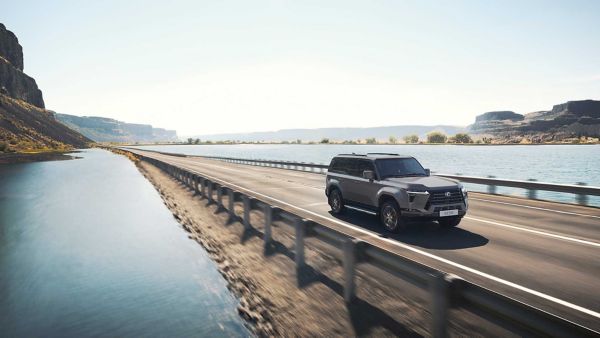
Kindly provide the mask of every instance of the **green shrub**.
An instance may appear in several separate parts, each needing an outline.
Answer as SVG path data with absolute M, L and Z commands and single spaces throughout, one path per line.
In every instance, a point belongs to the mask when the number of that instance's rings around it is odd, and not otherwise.
M 428 134 L 427 135 L 427 142 L 430 143 L 446 143 L 447 139 L 447 136 L 444 134 L 440 132 L 435 131 Z
M 404 142 L 408 144 L 415 144 L 419 142 L 419 138 L 418 135 L 414 134 L 410 134 L 412 135 L 407 135 L 403 137 Z
M 469 143 L 473 143 L 473 141 L 470 135 L 466 133 L 457 133 L 453 138 L 455 143 L 462 143 L 460 144 Z

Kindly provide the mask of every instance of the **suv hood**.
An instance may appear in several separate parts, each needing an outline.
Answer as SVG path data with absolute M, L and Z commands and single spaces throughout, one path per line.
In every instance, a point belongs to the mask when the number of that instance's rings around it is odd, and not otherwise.
M 404 187 L 409 190 L 419 190 L 451 188 L 455 188 L 459 186 L 459 182 L 455 180 L 440 177 L 436 176 L 420 176 L 416 177 L 396 177 L 385 179 L 384 182 L 388 182 L 394 185 Z

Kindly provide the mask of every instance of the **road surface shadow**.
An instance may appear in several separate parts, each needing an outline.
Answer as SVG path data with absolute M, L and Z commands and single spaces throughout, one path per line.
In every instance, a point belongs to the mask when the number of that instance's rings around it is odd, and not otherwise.
M 407 224 L 407 228 L 398 234 L 388 232 L 382 228 L 378 217 L 354 210 L 346 209 L 342 215 L 331 215 L 338 219 L 361 227 L 368 230 L 378 233 L 381 237 L 393 239 L 403 243 L 417 246 L 428 249 L 451 250 L 485 246 L 490 240 L 483 236 L 458 227 L 448 228 L 441 227 L 437 222 L 430 221 L 422 222 L 412 222 Z

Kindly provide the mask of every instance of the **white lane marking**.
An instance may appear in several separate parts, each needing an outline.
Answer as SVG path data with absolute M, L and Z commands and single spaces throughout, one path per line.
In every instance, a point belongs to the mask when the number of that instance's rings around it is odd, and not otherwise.
M 475 200 L 488 202 L 501 204 L 506 205 L 516 206 L 526 208 L 538 210 L 551 212 L 570 215 L 585 217 L 594 218 L 600 219 L 600 216 L 591 215 L 557 210 L 538 207 L 524 205 L 506 202 L 496 201 L 478 198 L 470 197 L 469 200 Z
M 314 202 L 316 203 L 312 203 L 303 205 L 305 207 L 312 207 L 317 206 L 326 205 L 329 203 L 327 202 Z
M 247 191 L 253 194 L 267 198 L 289 207 L 338 224 L 352 229 L 391 244 L 414 252 L 438 261 L 447 264 L 508 286 L 547 300 L 600 319 L 600 313 L 594 311 L 540 292 L 500 278 L 441 257 L 387 238 L 382 238 L 377 234 L 336 219 L 324 216 L 306 209 L 301 208 L 291 204 L 272 197 L 246 188 L 230 182 L 199 172 L 198 173 L 214 180 L 220 181 L 238 189 Z
M 600 243 L 589 241 L 567 236 L 536 230 L 534 230 L 522 225 L 514 225 L 492 221 L 474 217 L 468 216 L 463 217 L 467 219 L 494 225 L 509 228 L 532 233 L 544 236 L 570 241 L 597 247 L 600 247 Z

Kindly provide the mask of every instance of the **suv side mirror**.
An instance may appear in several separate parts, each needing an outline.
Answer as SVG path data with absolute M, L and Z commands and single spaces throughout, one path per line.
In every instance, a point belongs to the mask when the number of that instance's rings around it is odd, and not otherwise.
M 362 177 L 369 180 L 373 180 L 374 178 L 374 172 L 371 170 L 364 170 L 363 173 Z
M 428 176 L 432 175 L 431 174 L 430 169 L 425 169 L 425 174 Z

